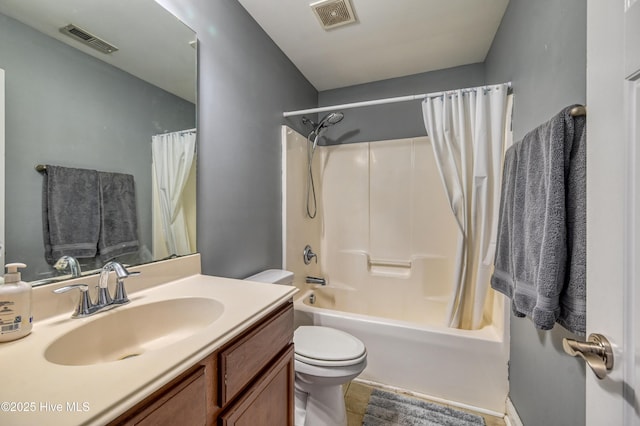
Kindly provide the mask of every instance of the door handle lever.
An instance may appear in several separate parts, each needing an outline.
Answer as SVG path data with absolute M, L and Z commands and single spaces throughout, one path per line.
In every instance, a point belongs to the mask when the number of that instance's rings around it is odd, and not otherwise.
M 610 343 L 603 335 L 594 333 L 589 335 L 586 342 L 582 342 L 571 339 L 563 338 L 563 348 L 566 353 L 572 356 L 578 356 L 584 359 L 592 370 L 598 379 L 603 379 L 613 367 L 614 363 L 614 359 L 612 347 Z

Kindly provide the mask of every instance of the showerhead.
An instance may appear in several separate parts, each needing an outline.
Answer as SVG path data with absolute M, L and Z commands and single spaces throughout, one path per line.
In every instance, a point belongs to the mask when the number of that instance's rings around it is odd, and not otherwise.
M 306 212 L 309 218 L 315 218 L 317 210 L 315 190 L 313 179 L 312 164 L 313 156 L 317 146 L 320 136 L 324 130 L 333 125 L 338 123 L 344 118 L 344 114 L 341 112 L 331 112 L 322 118 L 318 124 L 305 117 L 302 117 L 302 124 L 310 124 L 313 126 L 313 130 L 308 135 L 307 140 L 311 143 L 307 145 L 308 173 L 307 188 Z M 310 203 L 311 196 L 313 201 L 313 208 Z
M 344 118 L 344 114 L 341 112 L 331 112 L 321 119 L 314 130 L 317 135 L 323 130 L 327 128 L 332 125 L 336 124 Z
M 338 123 L 339 122 L 344 118 L 344 114 L 341 112 L 332 112 L 323 117 L 318 125 L 318 128 L 323 127 L 328 127 L 329 125 L 333 125 Z
M 303 124 L 312 124 L 313 128 L 312 134 L 319 136 L 324 130 L 333 125 L 338 123 L 344 118 L 344 114 L 341 112 L 332 112 L 325 116 L 317 123 L 303 116 L 302 120 Z

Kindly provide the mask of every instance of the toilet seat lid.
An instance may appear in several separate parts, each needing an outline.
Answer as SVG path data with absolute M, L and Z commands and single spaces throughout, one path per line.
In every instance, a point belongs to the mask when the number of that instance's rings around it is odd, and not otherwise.
M 355 337 L 343 331 L 323 326 L 299 326 L 294 333 L 294 341 L 296 358 L 304 362 L 317 365 L 326 365 L 330 364 L 339 365 L 348 365 L 362 361 L 366 355 L 366 349 L 363 343 Z

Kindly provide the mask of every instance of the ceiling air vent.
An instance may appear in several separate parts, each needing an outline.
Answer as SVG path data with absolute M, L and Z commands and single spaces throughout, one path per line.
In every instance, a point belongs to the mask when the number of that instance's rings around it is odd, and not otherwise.
M 324 29 L 327 30 L 350 23 L 354 23 L 356 20 L 349 0 L 322 0 L 310 4 L 310 5 Z
M 103 53 L 108 54 L 112 53 L 118 50 L 118 48 L 79 27 L 72 24 L 67 25 L 67 26 L 60 28 L 60 32 L 69 36 Z

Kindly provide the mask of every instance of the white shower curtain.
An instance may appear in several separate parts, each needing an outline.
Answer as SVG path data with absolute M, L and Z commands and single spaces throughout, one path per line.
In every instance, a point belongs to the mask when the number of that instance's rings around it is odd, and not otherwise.
M 152 136 L 152 151 L 161 220 L 167 247 L 168 253 L 178 255 L 192 253 L 187 226 L 181 202 L 182 193 L 188 178 L 195 157 L 196 131 L 187 132 L 176 132 Z
M 507 98 L 508 86 L 504 84 L 487 89 L 479 88 L 475 90 L 450 92 L 443 96 L 424 99 L 423 104 L 423 114 L 427 133 L 431 140 L 439 172 L 453 213 L 457 222 L 459 230 L 453 289 L 447 312 L 447 322 L 450 327 L 476 329 L 482 326 L 483 314 L 489 288 L 495 250 L 503 157 L 508 144 L 505 128 L 507 117 Z

